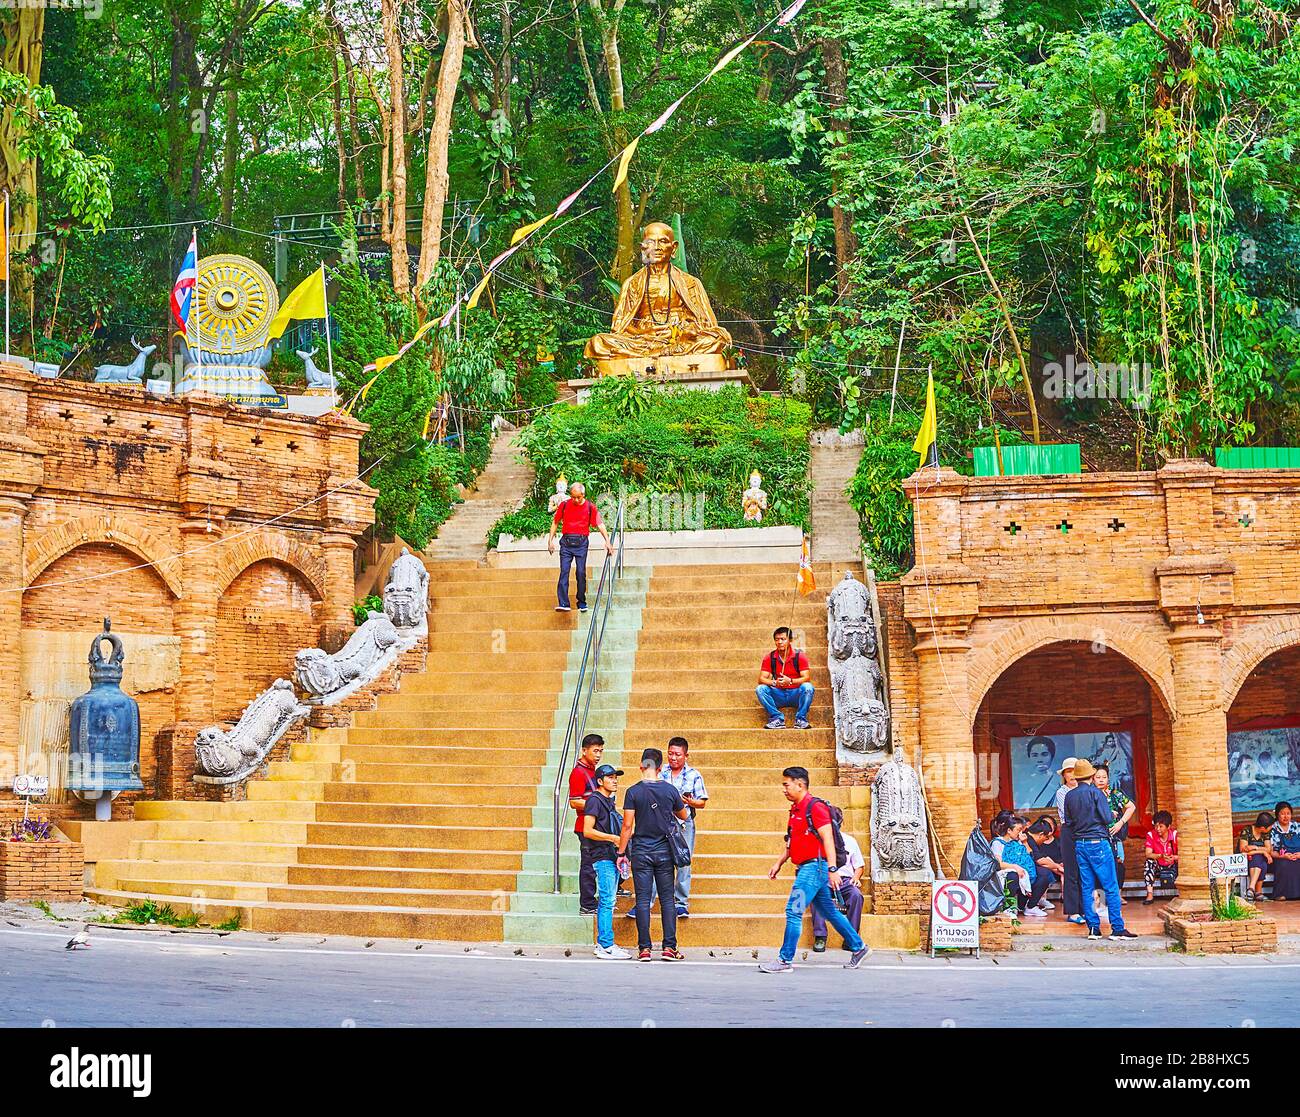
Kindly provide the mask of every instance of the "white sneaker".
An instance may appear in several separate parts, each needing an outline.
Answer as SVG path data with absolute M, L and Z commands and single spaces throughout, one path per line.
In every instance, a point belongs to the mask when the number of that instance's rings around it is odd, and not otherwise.
M 631 958 L 631 954 L 625 950 L 616 946 L 605 948 L 600 946 L 596 946 L 593 951 L 595 957 L 605 960 L 627 960 Z
M 1046 912 L 1043 911 L 1035 907 L 1036 908 L 1028 908 L 1021 914 L 1024 916 L 1033 919 L 1043 919 L 1047 918 Z
M 1054 910 L 1055 906 L 1053 903 L 1045 899 L 1041 899 L 1037 907 L 1045 912 Z

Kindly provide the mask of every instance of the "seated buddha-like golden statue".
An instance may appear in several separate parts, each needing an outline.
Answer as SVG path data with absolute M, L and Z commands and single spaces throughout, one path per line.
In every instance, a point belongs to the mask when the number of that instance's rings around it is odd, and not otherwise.
M 719 326 L 702 282 L 672 264 L 678 247 L 671 227 L 655 221 L 645 227 L 641 244 L 643 267 L 623 283 L 609 332 L 591 337 L 585 348 L 585 357 L 594 359 L 600 374 L 620 370 L 621 361 L 715 355 L 708 364 L 726 368 L 722 353 L 733 343 L 730 333 Z

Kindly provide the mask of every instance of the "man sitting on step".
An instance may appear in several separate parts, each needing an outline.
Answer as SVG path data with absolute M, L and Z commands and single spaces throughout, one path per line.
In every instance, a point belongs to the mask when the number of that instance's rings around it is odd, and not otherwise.
M 792 634 L 789 627 L 777 627 L 773 634 L 775 648 L 765 656 L 760 666 L 760 684 L 756 689 L 757 697 L 770 718 L 764 727 L 770 730 L 786 728 L 786 720 L 780 707 L 796 707 L 795 726 L 799 729 L 810 729 L 807 715 L 812 703 L 815 689 L 810 681 L 810 665 L 806 655 L 791 645 Z

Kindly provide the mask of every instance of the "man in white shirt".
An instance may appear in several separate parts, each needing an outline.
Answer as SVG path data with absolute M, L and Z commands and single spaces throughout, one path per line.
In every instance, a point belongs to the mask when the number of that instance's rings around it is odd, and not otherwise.
M 864 904 L 860 883 L 865 870 L 865 863 L 860 847 L 855 838 L 842 829 L 843 813 L 839 807 L 831 805 L 830 809 L 835 826 L 840 830 L 848 860 L 835 870 L 840 880 L 840 889 L 838 895 L 843 900 L 846 917 L 855 930 L 859 932 Z M 820 953 L 826 950 L 827 932 L 826 921 L 814 906 L 813 913 L 814 951 Z

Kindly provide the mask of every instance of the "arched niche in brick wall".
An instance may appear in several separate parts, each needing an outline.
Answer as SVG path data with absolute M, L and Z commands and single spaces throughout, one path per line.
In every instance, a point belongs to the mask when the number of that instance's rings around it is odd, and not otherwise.
M 234 720 L 250 700 L 278 678 L 291 678 L 295 652 L 318 644 L 319 626 L 315 613 L 321 595 L 300 570 L 276 559 L 263 558 L 243 568 L 224 589 L 217 605 L 215 661 L 216 670 L 214 700 L 216 717 Z
M 1137 802 L 1139 811 L 1132 828 L 1139 829 L 1156 809 L 1173 806 L 1171 717 L 1157 689 L 1146 674 L 1126 656 L 1100 643 L 1075 640 L 1051 642 L 1035 647 L 1007 665 L 983 695 L 972 731 L 978 783 L 977 799 L 980 818 L 988 818 L 1002 806 L 1024 812 L 1031 818 L 1041 812 L 1054 813 L 1060 766 L 1071 756 L 1109 764 L 1112 782 Z
M 1252 640 L 1248 637 L 1233 650 L 1242 649 L 1241 658 L 1225 667 L 1225 673 L 1251 665 L 1233 694 L 1227 712 L 1227 740 L 1224 755 L 1234 819 L 1238 824 L 1248 822 L 1260 811 L 1273 811 L 1279 801 L 1300 801 L 1300 634 L 1281 626 Z
M 110 515 L 80 516 L 64 522 L 28 540 L 24 548 L 24 581 L 29 586 L 36 582 L 51 564 L 78 548 L 94 544 L 106 544 L 116 549 L 131 553 L 136 558 L 132 565 L 149 564 L 153 572 L 166 586 L 172 597 L 178 598 L 183 595 L 177 571 L 179 560 L 163 540 L 144 528 L 120 516 Z M 52 580 L 47 577 L 42 581 L 47 584 Z
M 224 594 L 237 577 L 254 564 L 270 560 L 292 569 L 309 587 L 316 601 L 325 597 L 326 570 L 324 560 L 312 549 L 284 533 L 264 530 L 239 538 L 219 548 L 215 574 L 218 595 Z M 236 533 L 241 529 L 233 524 L 230 531 Z
M 146 787 L 151 785 L 155 768 L 154 739 L 159 730 L 175 721 L 175 688 L 179 678 L 180 642 L 174 627 L 175 595 L 154 564 L 145 563 L 134 549 L 112 542 L 99 541 L 76 544 L 46 563 L 22 595 L 21 654 L 19 762 L 27 772 L 50 775 L 52 787 L 61 787 L 67 743 L 67 720 L 70 701 L 89 687 L 87 651 L 105 616 L 112 618 L 113 631 L 123 639 L 126 661 L 122 687 L 139 702 L 141 725 L 141 770 Z

